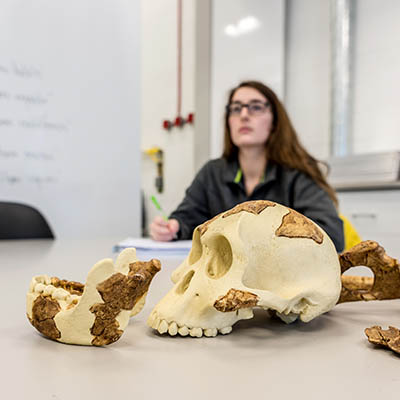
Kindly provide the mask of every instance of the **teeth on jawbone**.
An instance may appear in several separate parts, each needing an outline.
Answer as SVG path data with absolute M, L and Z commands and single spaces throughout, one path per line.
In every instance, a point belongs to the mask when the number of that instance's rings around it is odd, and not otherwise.
M 179 335 L 183 336 L 187 336 L 189 333 L 189 329 L 185 326 L 183 326 L 179 328 L 178 331 Z
M 168 325 L 167 321 L 163 320 L 162 320 L 158 328 L 158 332 L 161 334 L 166 333 L 168 330 Z
M 45 295 L 52 295 L 53 293 L 56 289 L 53 285 L 47 285 L 44 290 L 43 293 Z
M 194 328 L 190 329 L 190 333 L 189 331 L 191 337 L 202 337 L 203 333 L 203 329 L 201 328 Z
M 169 327 L 168 329 L 168 333 L 172 336 L 173 336 L 177 335 L 178 331 L 178 327 L 176 323 L 177 322 L 172 322 Z
M 69 292 L 61 288 L 56 288 L 52 294 L 52 297 L 57 300 L 65 300 L 70 296 Z
M 232 331 L 232 327 L 230 326 L 228 327 L 226 327 L 219 329 L 219 333 L 224 334 L 222 335 L 228 334 Z
M 58 300 L 62 308 L 66 307 L 68 309 L 73 308 L 80 300 L 81 296 L 75 294 L 71 295 L 68 291 L 61 288 L 57 288 L 50 283 L 50 278 L 46 276 L 38 276 L 32 278 L 30 285 L 30 292 L 38 294 L 45 296 L 51 296 L 53 299 Z
M 225 327 L 220 329 L 214 328 L 209 328 L 205 329 L 198 327 L 189 328 L 184 325 L 179 327 L 177 323 L 174 321 L 170 323 L 163 319 L 161 321 L 158 317 L 154 312 L 149 316 L 148 323 L 152 328 L 156 330 L 161 334 L 167 333 L 172 336 L 176 336 L 178 334 L 184 337 L 189 335 L 192 337 L 197 337 L 199 338 L 203 336 L 210 337 L 214 337 L 218 335 L 218 333 L 224 334 L 224 335 L 229 333 L 232 331 L 232 327 Z
M 37 283 L 34 289 L 36 293 L 42 293 L 45 289 L 46 286 L 42 283 Z
M 37 283 L 41 283 L 47 285 L 49 285 L 51 282 L 50 278 L 46 275 L 41 275 L 33 278 Z
M 175 321 L 169 324 L 166 320 L 159 320 L 153 313 L 150 317 L 149 324 L 161 334 L 168 332 L 169 335 L 174 336 L 178 334 L 184 337 L 189 335 L 192 337 L 202 337 L 203 335 L 207 337 L 216 337 L 219 331 L 222 334 L 227 334 L 232 331 L 232 327 L 226 327 L 219 330 L 216 328 L 211 328 L 203 329 L 199 327 L 189 328 L 184 325 L 179 328 Z
M 208 328 L 210 329 L 205 329 L 204 331 L 204 335 L 207 337 L 213 337 L 217 336 L 218 332 L 217 328 Z

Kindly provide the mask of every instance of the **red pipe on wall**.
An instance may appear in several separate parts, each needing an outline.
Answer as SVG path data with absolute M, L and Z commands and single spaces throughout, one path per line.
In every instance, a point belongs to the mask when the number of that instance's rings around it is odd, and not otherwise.
M 186 123 L 193 124 L 194 122 L 194 113 L 189 113 L 187 119 L 183 118 L 181 114 L 182 108 L 182 59 L 183 55 L 182 36 L 182 14 L 183 4 L 182 0 L 177 0 L 177 112 L 176 116 L 174 120 L 163 120 L 163 128 L 168 131 L 174 127 L 183 127 Z
M 182 0 L 178 0 L 177 9 L 177 117 L 181 117 L 182 93 Z

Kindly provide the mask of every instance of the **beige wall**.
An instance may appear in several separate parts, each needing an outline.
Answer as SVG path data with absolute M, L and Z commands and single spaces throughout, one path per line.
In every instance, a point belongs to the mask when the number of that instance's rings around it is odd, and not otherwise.
M 160 147 L 164 152 L 164 193 L 157 193 L 154 183 L 156 175 L 156 166 L 149 157 L 142 154 L 142 164 L 141 175 L 146 207 L 149 221 L 153 219 L 157 212 L 149 199 L 152 194 L 156 195 L 167 214 L 175 208 L 183 197 L 185 188 L 189 185 L 193 177 L 194 169 L 193 157 L 194 151 L 194 129 L 192 125 L 187 125 L 181 129 L 175 128 L 168 132 L 162 129 L 162 120 L 175 118 L 177 111 L 177 0 L 152 0 L 142 2 L 142 22 L 141 39 L 142 43 L 141 64 L 142 83 L 141 92 L 141 102 L 142 106 L 141 115 L 141 149 L 145 150 L 154 146 Z M 183 95 L 182 106 L 182 112 L 184 116 L 194 111 L 194 93 L 195 81 L 194 77 L 195 27 L 195 0 L 185 0 L 183 6 L 183 21 L 182 38 L 183 54 L 182 69 L 183 73 L 182 80 Z

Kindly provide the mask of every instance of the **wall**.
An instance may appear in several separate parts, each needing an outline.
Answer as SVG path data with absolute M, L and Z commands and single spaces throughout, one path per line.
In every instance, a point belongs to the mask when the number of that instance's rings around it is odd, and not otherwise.
M 363 240 L 374 240 L 382 245 L 390 256 L 400 259 L 400 228 L 400 216 L 399 212 L 400 196 L 400 190 L 392 190 L 388 191 L 363 191 L 345 192 L 339 193 L 339 200 L 342 212 L 346 215 L 356 228 Z
M 211 53 L 211 109 L 210 113 L 211 133 L 210 154 L 212 159 L 221 156 L 223 139 L 223 116 L 229 90 L 244 80 L 260 80 L 273 88 L 281 99 L 284 92 L 284 65 L 285 61 L 284 46 L 284 33 L 285 0 L 213 0 L 212 4 Z
M 143 100 L 143 121 L 142 148 L 159 143 L 167 149 L 166 179 L 166 193 L 161 197 L 167 211 L 171 211 L 183 195 L 185 189 L 204 160 L 220 155 L 222 132 L 222 112 L 226 99 L 227 89 L 240 80 L 254 77 L 265 81 L 273 86 L 283 100 L 301 140 L 310 153 L 320 159 L 328 158 L 330 153 L 330 103 L 331 77 L 330 0 L 242 1 L 212 0 L 206 2 L 210 9 L 208 14 L 195 11 L 201 1 L 184 1 L 187 45 L 194 47 L 193 52 L 186 52 L 184 63 L 187 109 L 194 105 L 202 118 L 197 125 L 167 135 L 160 127 L 161 120 L 174 114 L 175 100 L 175 1 L 157 1 L 144 3 L 142 17 L 160 31 L 154 32 L 151 26 L 144 27 L 142 43 L 147 47 L 142 56 L 144 85 L 142 98 L 156 102 L 157 108 Z M 354 106 L 354 138 L 356 152 L 400 149 L 399 115 L 396 111 L 400 106 L 398 96 L 400 81 L 396 75 L 399 69 L 398 43 L 400 36 L 400 28 L 395 22 L 400 19 L 399 2 L 395 0 L 375 1 L 355 1 Z M 340 196 L 342 212 L 352 218 L 357 205 L 361 208 L 367 207 L 373 202 L 391 215 L 395 214 L 397 192 L 384 192 L 374 197 L 347 193 Z M 234 38 L 225 35 L 223 28 L 249 15 L 256 15 L 263 25 L 249 34 Z M 398 236 L 392 235 L 393 226 L 388 226 L 390 218 L 378 215 L 371 226 L 377 229 L 375 237 L 381 238 L 393 249 Z M 144 187 L 147 195 L 154 192 L 153 185 L 155 166 L 145 158 L 143 164 Z M 370 236 L 368 215 L 355 216 L 353 221 L 365 239 Z M 163 66 L 155 60 L 162 53 Z M 207 96 L 211 102 L 207 111 Z M 150 215 L 156 215 L 151 206 Z M 209 70 L 205 58 L 209 58 Z M 207 126 L 211 133 L 207 136 Z M 270 38 L 276 46 L 271 45 Z
M 400 101 L 399 97 L 400 89 L 399 73 L 400 69 L 400 2 L 396 0 L 356 0 L 355 5 L 355 28 L 354 37 L 355 49 L 354 72 L 354 116 L 353 120 L 354 128 L 354 153 L 400 150 Z
M 176 0 L 142 2 L 142 54 L 141 59 L 142 81 L 142 151 L 157 145 L 163 149 L 165 156 L 165 191 L 158 195 L 154 185 L 156 167 L 147 155 L 142 157 L 142 180 L 148 225 L 157 213 L 149 199 L 154 193 L 162 204 L 166 214 L 172 211 L 179 203 L 198 169 L 211 157 L 219 157 L 222 147 L 222 117 L 228 89 L 243 79 L 260 79 L 271 85 L 279 94 L 283 95 L 284 53 L 284 1 L 266 0 L 239 1 L 215 0 L 187 0 L 183 2 L 183 115 L 195 110 L 195 126 L 186 126 L 182 129 L 173 129 L 168 133 L 161 128 L 162 119 L 171 119 L 176 114 Z M 257 16 L 261 24 L 254 30 L 236 37 L 225 35 L 224 28 L 230 24 L 238 24 L 240 17 Z M 266 52 L 260 52 L 261 47 Z
M 156 195 L 163 207 L 166 214 L 170 213 L 178 204 L 184 196 L 184 191 L 193 178 L 194 172 L 193 155 L 195 151 L 194 146 L 194 129 L 192 125 L 187 125 L 182 128 L 175 128 L 168 132 L 162 129 L 162 121 L 166 119 L 173 119 L 177 113 L 177 0 L 154 0 L 150 1 L 142 1 L 141 17 L 142 21 L 141 40 L 142 45 L 141 62 L 142 79 L 141 96 L 142 109 L 141 114 L 141 147 L 142 151 L 155 146 L 160 147 L 164 153 L 164 193 L 157 193 L 154 183 L 156 175 L 156 166 L 150 158 L 142 153 L 142 188 L 144 195 L 148 223 L 159 213 L 149 200 L 151 195 Z M 184 0 L 183 5 L 183 24 L 182 35 L 183 39 L 182 84 L 183 91 L 182 110 L 183 117 L 194 110 L 195 70 L 195 10 L 196 2 L 192 0 Z
M 400 150 L 400 114 L 396 110 L 400 108 L 398 72 L 400 68 L 399 42 L 400 38 L 400 3 L 395 0 L 363 0 L 354 2 L 354 35 L 353 84 L 354 92 L 353 137 L 354 153 L 360 153 L 393 150 Z M 310 152 L 318 158 L 323 159 L 329 157 L 330 95 L 330 45 L 329 20 L 330 2 L 317 0 L 287 0 L 287 45 L 286 56 L 287 62 L 285 102 L 294 124 L 302 141 Z M 340 209 L 351 221 L 364 239 L 378 240 L 393 256 L 400 257 L 398 244 L 400 240 L 399 219 L 400 190 L 393 191 L 349 192 L 339 193 Z
M 353 68 L 353 145 L 354 153 L 389 151 L 400 148 L 400 115 L 397 111 L 399 104 L 400 81 L 397 74 L 400 69 L 400 28 L 398 22 L 400 18 L 400 3 L 395 0 L 363 0 L 353 2 L 353 43 L 354 47 Z M 310 0 L 295 1 L 287 0 L 287 33 L 286 54 L 287 62 L 285 102 L 295 126 L 304 144 L 318 158 L 327 158 L 330 153 L 329 137 L 330 115 L 330 45 L 330 1 Z
M 287 0 L 286 25 L 286 67 L 285 104 L 293 124 L 301 141 L 312 155 L 319 159 L 326 159 L 330 153 L 330 42 L 330 20 L 329 11 L 330 1 L 312 0 Z

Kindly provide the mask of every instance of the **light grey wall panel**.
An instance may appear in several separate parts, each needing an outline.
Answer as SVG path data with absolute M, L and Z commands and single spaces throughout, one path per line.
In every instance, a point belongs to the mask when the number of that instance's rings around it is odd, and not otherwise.
M 284 25 L 285 1 L 281 0 L 214 0 L 212 4 L 212 24 L 211 83 L 211 130 L 210 151 L 213 158 L 221 155 L 223 138 L 223 115 L 229 89 L 235 86 L 243 80 L 260 80 L 273 88 L 281 99 L 284 91 Z
M 356 15 L 355 22 L 355 41 L 354 86 L 354 153 L 361 153 L 400 150 L 400 100 L 399 96 L 400 88 L 399 72 L 400 68 L 400 2 L 396 0 L 357 0 L 355 10 Z
M 399 232 L 400 220 L 399 208 L 400 200 L 400 190 L 390 190 L 386 191 L 367 191 L 343 192 L 338 194 L 340 205 L 340 210 L 352 223 L 359 233 L 363 240 L 374 240 L 379 242 L 386 250 L 389 255 L 400 259 L 400 230 Z

